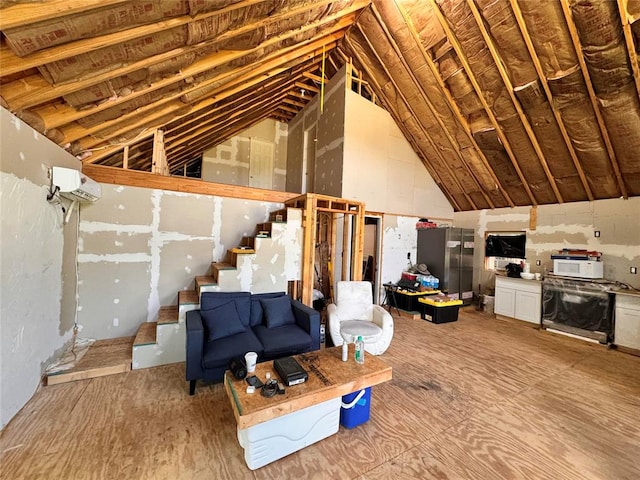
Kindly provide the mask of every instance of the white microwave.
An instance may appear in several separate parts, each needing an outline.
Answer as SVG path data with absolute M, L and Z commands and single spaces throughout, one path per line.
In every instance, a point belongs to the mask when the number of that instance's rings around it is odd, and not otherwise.
M 553 273 L 556 275 L 572 277 L 595 279 L 603 278 L 603 262 L 584 260 L 560 259 L 554 259 Z

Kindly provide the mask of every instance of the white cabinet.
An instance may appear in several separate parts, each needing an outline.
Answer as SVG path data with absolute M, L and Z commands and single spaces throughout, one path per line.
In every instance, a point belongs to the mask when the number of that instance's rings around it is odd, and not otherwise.
M 495 314 L 501 315 L 537 324 L 539 324 L 541 319 L 541 281 L 529 280 L 507 277 L 496 276 L 495 289 L 495 303 L 494 310 Z
M 629 294 L 622 294 L 618 293 L 616 296 L 615 319 L 614 343 L 620 346 L 634 349 L 640 351 L 640 296 Z
M 498 286 L 498 279 L 496 279 L 494 313 L 500 315 L 511 317 L 515 317 L 515 291 L 513 288 L 509 288 L 505 286 Z

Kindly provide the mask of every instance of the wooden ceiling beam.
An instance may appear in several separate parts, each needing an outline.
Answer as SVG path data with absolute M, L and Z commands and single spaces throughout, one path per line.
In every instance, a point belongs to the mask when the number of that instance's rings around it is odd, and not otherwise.
M 246 102 L 240 101 L 234 106 L 226 105 L 220 114 L 207 123 L 194 124 L 192 127 L 172 134 L 168 137 L 170 145 L 167 150 L 172 150 L 177 146 L 190 140 L 196 136 L 201 134 L 212 127 L 216 127 L 224 124 L 239 116 L 246 116 L 247 112 Z M 253 113 L 266 101 L 274 101 L 281 102 L 286 96 L 286 91 L 274 96 L 272 92 L 266 92 L 260 95 L 254 95 L 251 104 L 251 117 L 254 117 Z
M 127 114 L 113 120 L 107 121 L 93 127 L 86 128 L 75 125 L 71 128 L 65 128 L 61 129 L 66 142 L 76 141 L 84 137 L 90 137 L 89 142 L 84 142 L 80 148 L 91 148 L 100 142 L 94 138 L 101 131 L 116 125 L 125 123 L 127 127 L 119 130 L 119 133 L 141 126 L 156 118 L 187 108 L 190 104 L 186 104 L 179 99 L 187 91 L 181 91 Z M 231 85 L 225 84 L 211 92 L 207 98 L 195 104 L 191 104 L 191 114 L 194 108 L 203 108 L 208 107 L 242 90 L 256 86 L 293 68 L 287 64 L 285 69 L 276 63 L 289 58 L 285 56 L 275 56 L 275 60 L 270 61 L 259 68 L 250 68 L 240 67 L 238 71 L 247 71 L 246 75 L 235 79 L 241 85 L 237 88 L 234 81 Z M 311 56 L 315 56 L 316 49 L 311 51 Z M 304 49 L 305 57 L 309 52 Z M 161 111 L 157 108 L 164 105 Z M 307 60 L 303 57 L 302 62 Z
M 294 106 L 298 108 L 298 110 L 303 108 L 306 106 L 305 104 L 289 98 L 284 97 L 283 102 Z M 287 92 L 287 95 L 291 94 L 289 93 L 291 92 Z
M 476 21 L 478 27 L 499 72 L 505 87 L 517 112 L 519 118 L 535 151 L 537 157 L 551 187 L 558 203 L 564 203 L 564 200 L 553 175 L 549 168 L 548 164 L 535 134 L 527 117 L 515 95 L 513 86 L 495 46 L 487 30 L 483 20 L 473 0 L 467 0 L 467 4 L 471 11 Z
M 516 0 L 510 0 L 511 7 L 522 36 L 526 45 L 544 91 L 548 102 L 557 124 L 560 130 L 566 146 L 580 179 L 589 201 L 594 201 L 594 196 L 590 187 L 579 159 L 577 155 L 570 137 L 566 129 L 564 122 L 560 113 L 554 105 L 553 96 L 549 87 L 546 76 L 532 42 L 521 11 Z
M 617 3 L 622 25 L 628 54 L 631 65 L 637 93 L 640 99 L 640 66 L 638 62 L 638 57 L 636 50 L 633 33 L 631 29 L 631 23 L 627 8 L 627 0 L 617 0 Z
M 318 83 L 322 83 L 323 80 L 321 76 L 313 74 L 314 73 L 308 72 L 304 72 L 303 75 L 304 77 L 312 80 Z
M 441 189 L 445 195 L 458 210 L 460 207 L 444 185 L 438 172 L 426 161 L 422 152 L 422 148 L 413 136 L 411 132 L 407 130 L 403 123 L 399 123 L 398 126 L 403 132 L 405 137 L 418 156 L 423 165 L 437 184 Z M 367 70 L 367 74 L 371 77 L 372 90 L 377 88 L 378 92 L 383 92 L 382 88 L 377 82 L 370 71 Z M 393 107 L 386 102 L 386 97 L 380 96 L 384 109 L 391 114 L 394 112 Z M 347 62 L 346 75 L 349 79 L 352 74 L 353 65 Z M 349 42 L 346 36 L 344 41 L 353 51 L 353 47 Z
M 279 104 L 280 99 L 267 99 L 267 103 L 262 105 L 256 110 L 255 115 L 248 119 L 245 117 L 237 116 L 226 122 L 216 125 L 210 125 L 204 128 L 199 134 L 210 138 L 214 137 L 216 141 L 212 142 L 206 138 L 204 138 L 189 145 L 182 144 L 178 146 L 172 146 L 169 152 L 171 164 L 185 158 L 205 151 L 214 146 L 222 143 L 230 138 L 237 133 L 256 123 L 261 118 L 263 118 Z M 235 128 L 239 125 L 242 125 L 241 129 Z M 225 135 L 217 135 L 222 131 Z
M 111 5 L 115 5 L 124 3 L 128 0 L 49 0 L 46 2 L 23 2 L 8 6 L 2 9 L 2 15 L 0 15 L 0 30 L 5 30 L 57 18 L 84 12 L 89 9 L 95 9 Z
M 460 110 L 451 93 L 444 83 L 439 71 L 434 62 L 423 46 L 418 34 L 414 27 L 406 10 L 400 3 L 395 3 L 404 19 L 407 28 L 415 42 L 417 47 L 421 53 L 433 76 L 438 85 L 440 91 L 447 100 L 449 108 L 467 135 L 467 137 L 472 144 L 482 160 L 485 167 L 490 174 L 500 192 L 506 200 L 509 205 L 514 208 L 515 204 L 497 176 L 472 134 L 471 129 L 466 119 Z
M 77 55 L 94 51 L 173 28 L 182 26 L 211 17 L 225 14 L 238 9 L 264 2 L 268 0 L 243 0 L 243 1 L 229 5 L 218 10 L 198 14 L 194 17 L 186 15 L 135 27 L 91 38 L 76 40 L 70 42 L 34 52 L 26 57 L 19 57 L 13 53 L 9 47 L 5 45 L 0 50 L 0 60 L 3 66 L 3 76 L 9 75 L 57 61 Z M 245 33 L 245 27 L 229 31 L 215 38 L 214 45 L 231 37 Z M 250 28 L 255 28 L 256 23 L 252 23 Z M 271 18 L 264 21 L 271 23 Z M 122 0 L 117 3 L 124 3 Z
M 401 62 L 408 76 L 420 93 L 422 99 L 429 109 L 434 118 L 447 139 L 449 144 L 456 156 L 467 172 L 473 181 L 476 187 L 491 208 L 495 208 L 495 204 L 481 185 L 478 180 L 473 171 L 467 163 L 462 154 L 461 147 L 442 120 L 442 112 L 438 112 L 428 95 L 406 61 L 402 52 L 389 31 L 374 4 L 371 5 L 371 10 L 379 26 L 383 31 L 387 40 L 392 47 L 398 58 Z M 482 158 L 483 154 L 478 148 L 478 153 Z M 362 29 L 358 26 L 364 36 Z
M 433 150 L 437 155 L 442 165 L 445 165 L 448 172 L 459 190 L 465 197 L 474 210 L 477 210 L 478 208 L 472 198 L 467 194 L 451 171 L 450 167 L 443 157 L 431 138 L 425 130 L 423 125 L 419 122 L 417 122 L 424 135 Z M 414 118 L 420 118 L 413 110 L 411 106 L 402 92 L 396 84 L 385 65 L 381 61 L 379 57 L 371 45 L 368 39 L 364 37 L 370 49 L 384 70 L 387 77 L 396 90 L 398 97 L 400 97 L 404 103 L 406 107 L 412 114 Z M 351 43 L 348 33 L 344 40 L 350 45 Z M 396 118 L 401 118 L 393 108 L 388 112 L 395 112 Z M 373 79 L 375 77 L 368 72 L 368 76 Z M 430 166 L 429 172 L 436 170 Z M 351 45 L 351 51 L 356 51 Z M 366 69 L 364 62 L 362 66 Z M 380 89 L 380 93 L 384 92 Z M 450 197 L 454 197 L 451 193 Z M 447 187 L 444 189 L 448 191 Z M 461 207 L 457 204 L 459 209 Z
M 527 194 L 532 205 L 538 204 L 529 184 L 524 175 L 508 139 L 504 133 L 493 111 L 487 101 L 485 95 L 480 86 L 456 37 L 448 24 L 435 0 L 430 0 L 434 14 L 435 14 L 448 40 L 452 46 L 464 68 L 467 75 L 472 84 L 477 95 L 495 130 L 497 135 L 509 158 L 516 172 L 521 183 Z
M 308 61 L 321 54 L 322 48 L 330 50 L 336 46 L 336 41 L 343 35 L 342 31 L 330 33 L 326 36 L 312 39 L 302 43 L 271 54 L 256 64 L 240 66 L 219 76 L 209 79 L 165 97 L 155 102 L 156 106 L 179 98 L 184 95 L 207 86 L 215 82 L 218 83 L 228 79 L 229 81 L 211 93 L 222 91 L 228 87 L 227 83 L 242 83 L 261 75 L 267 75 L 275 69 L 291 67 L 290 62 L 301 62 Z M 155 83 L 149 87 L 135 92 L 125 97 L 121 97 L 114 101 L 105 102 L 92 109 L 79 111 L 67 106 L 50 111 L 50 107 L 45 107 L 42 111 L 36 110 L 37 114 L 46 120 L 44 129 L 59 128 L 66 124 L 105 110 L 181 81 L 193 75 L 192 68 L 188 66 L 178 78 L 174 76 Z M 120 117 L 116 121 L 121 121 L 129 116 L 149 110 L 152 106 L 146 106 Z M 92 129 L 88 129 L 87 134 L 96 133 Z M 101 127 L 105 129 L 109 122 L 105 122 Z M 236 78 L 236 76 L 243 73 L 244 75 Z M 66 141 L 70 141 L 69 136 Z
M 78 81 L 52 86 L 47 83 L 41 75 L 35 75 L 3 85 L 3 97 L 12 110 L 17 111 L 45 103 L 74 92 L 114 78 L 134 72 L 188 53 L 195 52 L 212 45 L 208 42 L 202 42 L 196 45 L 181 47 L 173 50 L 152 56 L 117 69 Z M 310 23 L 296 30 L 270 38 L 252 50 L 217 52 L 209 56 L 215 58 L 214 65 L 203 59 L 184 69 L 182 73 L 172 78 L 176 81 L 201 73 L 211 68 L 231 61 L 277 43 L 292 36 L 311 30 L 326 24 L 332 25 L 332 30 L 337 31 L 348 27 L 352 24 L 358 9 L 363 3 L 368 4 L 368 2 L 360 2 L 337 13 L 326 17 L 319 21 Z
M 288 94 L 288 89 L 295 79 L 288 76 L 279 76 L 274 78 L 265 84 L 261 84 L 257 90 L 261 91 L 264 93 L 256 92 L 256 88 L 246 92 L 241 96 L 232 100 L 232 102 L 219 107 L 215 107 L 213 110 L 206 108 L 190 112 L 188 120 L 182 121 L 174 126 L 168 124 L 166 128 L 167 136 L 171 137 L 172 133 L 180 131 L 180 135 L 186 131 L 190 131 L 198 128 L 205 122 L 207 117 L 215 117 L 210 121 L 214 122 L 218 120 L 217 116 L 222 115 L 226 120 L 230 111 L 235 111 L 240 108 L 246 110 L 246 102 L 251 100 L 253 108 L 253 103 L 265 95 L 269 95 L 273 96 L 273 91 L 280 91 L 284 99 Z M 222 110 L 223 112 L 217 113 Z
M 474 210 L 478 210 L 478 207 L 471 197 L 462 186 L 457 178 L 453 173 L 447 161 L 442 156 L 438 147 L 434 142 L 429 133 L 421 122 L 417 120 L 417 124 L 429 142 L 434 151 L 438 153 L 442 165 L 445 165 L 451 176 L 455 181 L 457 187 L 463 194 Z M 378 62 L 384 70 L 386 75 L 394 86 L 399 97 L 401 97 L 407 108 L 415 119 L 419 119 L 420 117 L 414 110 L 412 106 L 400 88 L 396 83 L 387 67 L 379 56 L 377 52 L 364 32 L 358 27 L 359 31 L 367 43 L 370 49 L 375 56 Z M 396 114 L 397 119 L 401 117 Z
M 320 89 L 314 85 L 310 85 L 301 81 L 299 81 L 295 83 L 295 87 L 296 86 L 302 89 L 316 93 L 316 94 L 320 92 Z
M 628 198 L 628 193 L 622 177 L 619 165 L 609 135 L 608 130 L 604 121 L 600 107 L 583 54 L 576 26 L 573 21 L 572 15 L 567 0 L 560 0 L 560 2 L 576 55 L 578 60 L 597 121 L 615 174 L 623 198 Z

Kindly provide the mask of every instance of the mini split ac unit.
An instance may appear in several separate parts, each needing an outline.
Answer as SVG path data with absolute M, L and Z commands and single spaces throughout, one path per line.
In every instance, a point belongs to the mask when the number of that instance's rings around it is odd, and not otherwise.
M 61 196 L 73 201 L 79 201 L 96 202 L 101 196 L 101 188 L 99 184 L 79 171 L 74 169 L 59 167 L 52 167 L 52 182 L 54 186 L 58 187 Z

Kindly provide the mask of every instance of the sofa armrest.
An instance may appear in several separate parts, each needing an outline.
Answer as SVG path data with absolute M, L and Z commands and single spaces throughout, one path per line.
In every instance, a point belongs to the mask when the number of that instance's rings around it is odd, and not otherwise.
M 199 309 L 186 312 L 186 380 L 193 380 L 202 378 L 203 371 L 202 366 L 202 361 L 205 338 L 205 329 Z
M 320 314 L 316 310 L 296 300 L 291 299 L 292 310 L 297 324 L 312 337 L 312 350 L 320 350 Z

